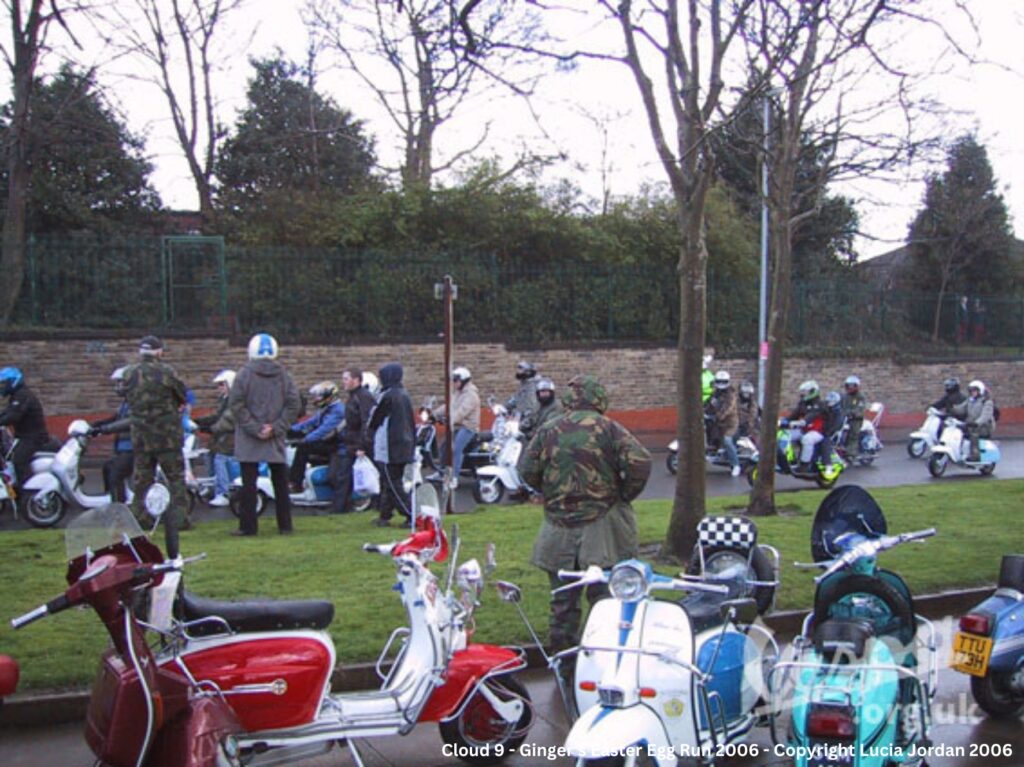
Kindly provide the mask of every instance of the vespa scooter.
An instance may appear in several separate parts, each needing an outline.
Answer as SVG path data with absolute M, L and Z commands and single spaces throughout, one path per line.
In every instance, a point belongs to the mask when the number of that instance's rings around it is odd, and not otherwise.
M 933 446 L 928 461 L 929 474 L 937 478 L 943 475 L 950 464 L 961 468 L 976 469 L 984 477 L 992 474 L 1001 458 L 1001 454 L 998 443 L 992 440 L 983 438 L 979 440 L 980 461 L 968 461 L 969 451 L 967 441 L 964 437 L 964 422 L 951 416 L 946 416 L 939 443 Z
M 931 623 L 914 613 L 911 593 L 900 575 L 877 567 L 877 555 L 896 546 L 934 536 L 934 529 L 889 536 L 884 515 L 872 497 L 859 486 L 845 486 L 830 493 L 819 506 L 812 530 L 812 553 L 816 563 L 797 566 L 825 569 L 817 578 L 813 612 L 806 617 L 800 636 L 792 642 L 792 659 L 780 661 L 769 674 L 772 702 L 770 713 L 773 740 L 781 745 L 783 736 L 795 755 L 795 767 L 814 767 L 825 764 L 841 767 L 890 767 L 925 763 L 917 747 L 929 744 L 931 710 L 938 674 L 935 630 Z M 927 664 L 918 656 L 927 651 Z
M 1002 558 L 997 588 L 993 594 L 972 609 L 959 620 L 959 630 L 954 638 L 951 667 L 956 670 L 970 675 L 972 695 L 986 713 L 995 718 L 1017 718 L 1024 709 L 1024 555 L 1007 555 Z
M 821 456 L 820 444 L 816 447 L 809 474 L 796 471 L 799 464 L 798 455 L 799 445 L 793 441 L 790 429 L 802 428 L 804 424 L 800 421 L 789 422 L 783 418 L 777 433 L 776 472 L 789 475 L 801 480 L 814 482 L 820 487 L 826 489 L 833 487 L 845 468 L 845 464 L 833 449 L 831 462 L 826 463 Z M 759 452 L 755 452 L 751 457 L 751 468 L 745 473 L 751 487 L 755 484 L 758 472 Z
M 908 439 L 907 448 L 908 455 L 912 458 L 921 458 L 928 454 L 932 448 L 940 442 L 941 431 L 945 412 L 933 407 L 929 407 L 926 412 L 926 418 L 921 427 L 910 434 Z
M 499 504 L 507 491 L 511 496 L 536 493 L 523 479 L 518 468 L 518 462 L 523 450 L 524 437 L 519 426 L 519 419 L 515 416 L 504 419 L 500 435 L 496 430 L 492 430 L 495 435 L 495 443 L 499 448 L 494 465 L 479 466 L 476 470 L 476 481 L 473 488 L 473 498 L 480 504 Z

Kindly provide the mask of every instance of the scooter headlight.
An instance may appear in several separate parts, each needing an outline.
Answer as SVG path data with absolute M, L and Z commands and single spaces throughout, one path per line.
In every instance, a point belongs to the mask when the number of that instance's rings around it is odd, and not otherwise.
M 632 602 L 640 600 L 646 595 L 648 582 L 646 574 L 639 569 L 630 565 L 622 565 L 615 567 L 609 580 L 609 589 L 613 597 L 625 602 Z

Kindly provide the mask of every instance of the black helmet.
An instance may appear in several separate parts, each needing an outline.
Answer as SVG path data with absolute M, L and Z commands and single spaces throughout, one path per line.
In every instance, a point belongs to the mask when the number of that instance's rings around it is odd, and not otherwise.
M 516 372 L 515 377 L 519 380 L 524 381 L 535 377 L 537 373 L 536 367 L 531 363 L 522 359 L 516 365 Z
M 951 393 L 958 392 L 960 389 L 960 383 L 958 377 L 949 377 L 944 380 L 943 385 L 946 392 Z

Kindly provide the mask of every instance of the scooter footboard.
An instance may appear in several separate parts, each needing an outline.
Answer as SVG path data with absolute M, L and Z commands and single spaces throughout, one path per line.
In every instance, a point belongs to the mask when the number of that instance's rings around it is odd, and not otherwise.
M 638 755 L 650 755 L 660 767 L 675 767 L 679 762 L 658 715 L 643 703 L 625 708 L 610 708 L 597 705 L 589 709 L 575 722 L 566 739 L 564 747 L 569 754 L 577 758 L 595 759 L 632 753 Z

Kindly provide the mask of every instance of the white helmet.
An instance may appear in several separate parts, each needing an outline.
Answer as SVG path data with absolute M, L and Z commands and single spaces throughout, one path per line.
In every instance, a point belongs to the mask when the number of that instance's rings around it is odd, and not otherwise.
M 977 379 L 976 379 L 969 382 L 968 387 L 968 392 L 972 389 L 977 389 L 980 395 L 984 396 L 986 392 L 986 388 L 984 383 Z
M 379 379 L 375 373 L 368 371 L 364 371 L 362 374 L 362 378 L 363 386 L 375 397 L 379 394 L 380 388 Z
M 717 389 L 725 389 L 729 387 L 731 381 L 731 377 L 728 371 L 724 370 L 719 370 L 714 377 L 714 387 Z
M 471 379 L 471 373 L 469 369 L 465 367 L 456 367 L 452 373 L 452 379 L 465 383 Z
M 248 358 L 251 360 L 264 359 L 268 359 L 272 360 L 277 358 L 279 349 L 278 343 L 274 337 L 266 333 L 258 333 L 251 338 L 248 345 Z
M 110 378 L 114 383 L 114 390 L 117 395 L 124 396 L 126 392 L 126 386 L 125 375 L 127 370 L 127 366 L 123 366 L 118 368 L 111 374 Z
M 229 390 L 233 385 L 236 375 L 234 371 L 227 369 L 223 369 L 213 379 L 213 383 L 218 384 L 223 383 L 226 385 Z

